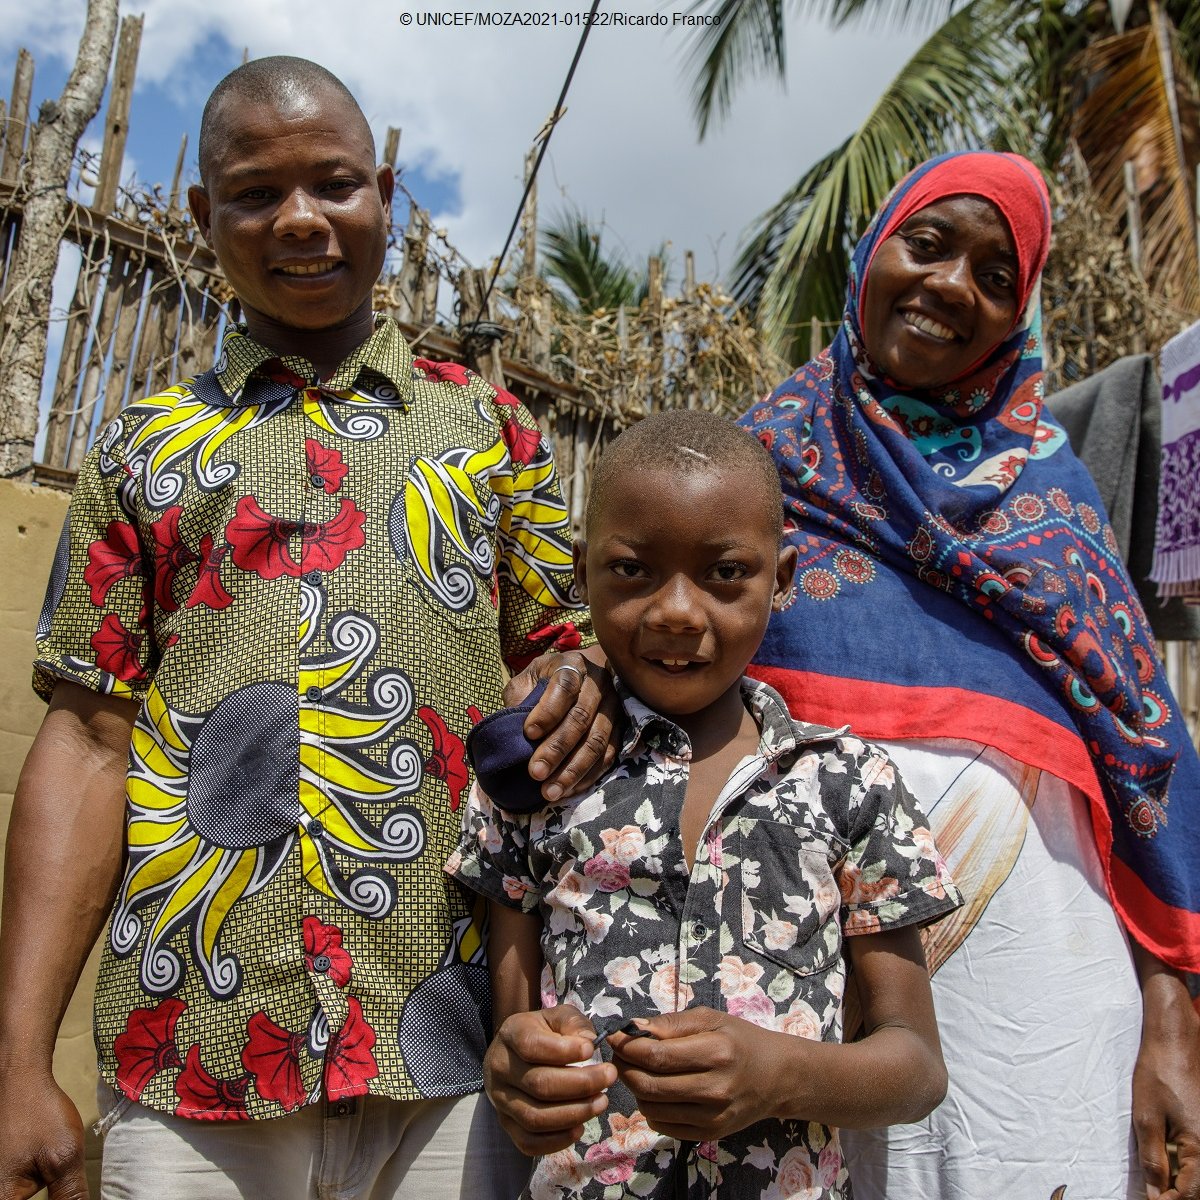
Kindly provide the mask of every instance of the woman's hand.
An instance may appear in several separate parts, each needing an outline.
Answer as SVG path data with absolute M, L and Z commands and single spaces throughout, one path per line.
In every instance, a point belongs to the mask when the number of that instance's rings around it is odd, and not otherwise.
M 1134 950 L 1143 992 L 1143 1024 L 1142 1039 L 1133 1079 L 1133 1121 L 1149 1200 L 1200 1200 L 1200 1021 L 1181 976 L 1138 947 Z M 1173 1181 L 1170 1177 L 1166 1142 L 1176 1143 L 1179 1169 Z
M 652 1129 L 678 1140 L 701 1142 L 722 1138 L 774 1114 L 779 1094 L 775 1073 L 782 1062 L 796 1063 L 793 1055 L 803 1051 L 803 1040 L 772 1033 L 736 1017 L 703 1006 L 634 1023 L 653 1036 L 638 1037 L 618 1032 L 608 1035 L 619 1077 L 632 1093 Z
M 608 1107 L 604 1091 L 617 1079 L 613 1065 L 602 1062 L 575 1067 L 568 1064 L 587 1062 L 594 1054 L 595 1031 L 586 1017 L 572 1005 L 519 1013 L 505 1020 L 484 1057 L 484 1086 L 503 1126 L 519 1150 L 528 1155 L 545 1155 L 573 1144 L 583 1136 L 583 1124 Z
M 542 678 L 550 681 L 548 688 L 524 723 L 524 732 L 531 741 L 542 739 L 529 763 L 530 777 L 543 782 L 542 795 L 550 803 L 581 791 L 595 783 L 615 760 L 620 726 L 618 700 L 600 647 L 591 647 L 584 650 L 543 654 L 510 680 L 503 693 L 504 704 L 511 706 L 523 700 Z

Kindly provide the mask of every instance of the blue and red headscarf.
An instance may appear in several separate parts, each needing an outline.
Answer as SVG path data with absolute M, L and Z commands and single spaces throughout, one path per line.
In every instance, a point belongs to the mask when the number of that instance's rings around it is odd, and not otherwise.
M 1200 971 L 1200 764 L 1162 672 L 1152 637 L 1092 481 L 1043 403 L 1038 283 L 1050 237 L 1050 206 L 1044 182 L 1034 165 L 1019 156 L 967 151 L 930 160 L 900 182 L 854 250 L 843 324 L 830 346 L 740 419 L 771 450 L 783 480 L 787 534 L 800 553 L 792 601 L 774 617 L 752 672 L 778 689 L 801 719 L 833 725 L 849 722 L 861 736 L 890 739 L 955 737 L 984 743 L 1075 784 L 1091 801 L 1092 824 L 1115 908 L 1141 943 L 1169 964 Z M 1010 228 L 1018 257 L 1019 316 L 1008 336 L 962 377 L 928 393 L 904 388 L 883 377 L 863 347 L 861 294 L 875 250 L 907 217 L 938 200 L 957 195 L 979 195 L 995 204 Z

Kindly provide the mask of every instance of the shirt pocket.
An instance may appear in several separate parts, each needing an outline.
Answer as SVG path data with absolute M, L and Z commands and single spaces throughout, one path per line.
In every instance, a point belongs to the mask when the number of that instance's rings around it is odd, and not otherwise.
M 741 836 L 739 865 L 742 942 L 750 951 L 799 975 L 813 975 L 827 970 L 840 959 L 842 943 L 840 916 L 841 896 L 832 868 L 847 850 L 837 839 L 792 824 L 761 820 L 753 822 Z

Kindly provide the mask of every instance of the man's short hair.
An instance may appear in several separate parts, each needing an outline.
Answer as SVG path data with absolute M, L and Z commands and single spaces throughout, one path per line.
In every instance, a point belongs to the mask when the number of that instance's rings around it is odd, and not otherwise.
M 758 439 L 726 418 L 705 411 L 680 409 L 650 414 L 625 430 L 607 447 L 593 473 L 585 513 L 585 530 L 589 530 L 602 512 L 612 480 L 627 470 L 667 470 L 683 472 L 734 470 L 742 472 L 747 489 L 758 490 L 774 515 L 776 537 L 782 539 L 783 516 L 781 486 L 778 471 L 769 452 Z M 647 496 L 647 504 L 653 504 L 653 497 Z
M 300 57 L 277 55 L 251 60 L 233 70 L 216 84 L 204 107 L 199 134 L 198 159 L 202 184 L 207 185 L 210 166 L 223 150 L 227 133 L 219 119 L 219 112 L 225 100 L 235 96 L 265 106 L 281 106 L 324 88 L 332 88 L 346 99 L 361 120 L 361 132 L 366 138 L 374 155 L 374 140 L 369 125 L 357 101 L 343 82 L 330 71 L 316 63 Z

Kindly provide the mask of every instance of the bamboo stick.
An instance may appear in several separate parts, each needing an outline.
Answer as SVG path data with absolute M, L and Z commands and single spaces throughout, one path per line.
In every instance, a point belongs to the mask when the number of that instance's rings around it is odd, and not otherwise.
M 131 15 L 122 19 L 112 79 L 101 154 L 99 177 L 91 207 L 102 213 L 108 214 L 115 206 L 129 125 L 129 116 L 143 22 L 143 16 Z
M 27 49 L 21 48 L 18 53 L 14 74 L 13 85 L 6 124 L 3 151 L 3 164 L 0 168 L 0 180 L 15 181 L 18 177 L 24 153 L 29 120 L 29 111 L 34 71 L 34 61 Z

